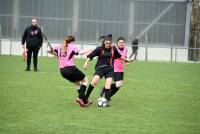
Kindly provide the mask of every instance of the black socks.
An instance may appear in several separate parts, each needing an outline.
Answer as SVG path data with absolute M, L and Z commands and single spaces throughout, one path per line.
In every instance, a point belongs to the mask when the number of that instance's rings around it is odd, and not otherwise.
M 79 99 L 80 97 L 81 99 L 80 93 L 80 89 L 81 88 L 77 89 Z
M 110 97 L 111 97 L 119 90 L 118 86 L 117 88 L 115 83 L 114 82 L 111 86 Z
M 108 89 L 104 88 L 105 96 L 105 98 L 108 100 L 106 101 L 110 101 L 110 89 Z
M 87 100 L 88 99 L 91 93 L 94 88 L 95 87 L 90 84 L 87 90 L 86 95 Z
M 81 85 L 80 90 L 78 90 L 80 100 L 81 98 L 86 105 L 88 103 L 87 99 L 85 95 L 86 87 L 85 85 Z

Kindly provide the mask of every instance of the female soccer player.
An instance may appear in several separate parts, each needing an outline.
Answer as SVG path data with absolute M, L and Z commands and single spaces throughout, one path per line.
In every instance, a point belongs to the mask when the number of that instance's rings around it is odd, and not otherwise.
M 110 98 L 119 90 L 123 83 L 124 71 L 124 63 L 125 63 L 123 59 L 119 58 L 118 58 L 114 60 L 114 76 L 113 78 L 115 83 L 112 84 L 111 87 L 110 95 L 109 96 Z M 128 50 L 129 49 L 125 47 L 125 38 L 123 37 L 119 37 L 117 40 L 117 49 L 120 54 L 126 58 L 127 56 Z M 102 97 L 105 91 L 102 89 L 101 88 L 100 96 Z M 110 101 L 109 99 L 108 101 Z
M 110 88 L 112 83 L 113 71 L 114 73 L 113 69 L 114 59 L 119 58 L 128 62 L 130 61 L 128 60 L 118 52 L 115 46 L 112 46 L 112 36 L 110 35 L 108 35 L 103 37 L 102 46 L 100 46 L 98 47 L 87 56 L 88 57 L 84 65 L 85 70 L 86 69 L 88 65 L 88 62 L 92 60 L 95 56 L 98 56 L 98 59 L 95 67 L 95 71 L 94 76 L 91 83 L 88 88 L 86 94 L 86 98 L 88 99 L 91 93 L 95 86 L 97 86 L 98 83 L 100 79 L 104 76 L 105 78 L 105 84 L 104 88 L 105 92 L 105 97 L 107 100 L 111 100 L 109 99 L 110 95 Z
M 51 50 L 47 52 L 54 55 L 58 58 L 59 62 L 59 64 L 60 72 L 62 76 L 63 77 L 69 81 L 73 83 L 77 86 L 77 89 L 79 96 L 76 100 L 76 102 L 80 104 L 81 107 L 85 107 L 89 106 L 92 102 L 88 102 L 88 101 L 85 95 L 86 88 L 88 84 L 88 79 L 85 75 L 85 74 L 80 71 L 75 65 L 74 60 L 74 55 L 78 55 L 78 54 L 82 55 L 85 54 L 91 50 L 80 51 L 74 44 L 75 38 L 72 36 L 70 35 L 66 37 L 66 38 L 63 45 L 55 46 L 57 47 L 51 48 Z

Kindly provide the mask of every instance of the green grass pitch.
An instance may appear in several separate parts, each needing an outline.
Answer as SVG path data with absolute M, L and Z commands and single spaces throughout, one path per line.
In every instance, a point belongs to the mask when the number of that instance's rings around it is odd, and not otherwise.
M 116 95 L 112 99 L 110 108 L 98 108 L 96 104 L 99 94 L 99 88 L 105 83 L 103 78 L 97 88 L 91 93 L 91 98 L 94 102 L 92 106 L 88 108 L 81 108 L 74 102 L 77 95 L 74 85 L 62 78 L 59 72 L 57 61 L 55 58 L 39 57 L 39 72 L 24 72 L 25 64 L 19 56 L 0 56 L 0 134 L 7 134 L 80 134 L 128 134 L 126 133 L 135 134 L 200 134 L 200 64 L 159 62 L 137 62 L 126 67 L 124 85 Z M 90 63 L 89 69 L 85 72 L 91 81 L 94 70 L 95 61 Z M 82 67 L 84 60 L 76 59 L 77 66 L 83 70 Z

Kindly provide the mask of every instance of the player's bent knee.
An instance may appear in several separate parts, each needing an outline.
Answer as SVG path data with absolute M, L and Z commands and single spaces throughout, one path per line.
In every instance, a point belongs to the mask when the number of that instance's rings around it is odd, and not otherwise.
M 76 86 L 80 86 L 80 82 L 79 81 L 75 81 L 74 83 Z
M 116 81 L 116 87 L 120 88 L 121 87 L 122 87 L 123 82 L 122 81 L 118 81 L 117 83 Z
M 93 79 L 91 83 L 92 86 L 95 87 L 97 86 L 99 79 Z
M 88 82 L 88 78 L 86 77 L 81 81 L 84 82 Z
M 93 82 L 90 84 L 94 87 L 98 86 L 97 85 L 97 82 Z
M 111 87 L 112 86 L 107 86 L 105 85 L 106 90 L 107 89 L 110 89 Z
M 82 80 L 82 84 L 87 86 L 88 84 L 88 78 L 86 77 Z

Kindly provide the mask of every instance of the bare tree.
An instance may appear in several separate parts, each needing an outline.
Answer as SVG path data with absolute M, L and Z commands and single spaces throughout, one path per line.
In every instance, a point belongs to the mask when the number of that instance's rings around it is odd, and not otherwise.
M 189 47 L 192 48 L 200 48 L 200 0 L 192 0 L 192 10 L 191 21 L 190 25 L 191 23 L 190 34 L 190 42 Z M 192 60 L 199 60 L 200 58 L 200 50 L 197 50 L 193 49 L 195 50 L 190 50 L 189 57 Z

